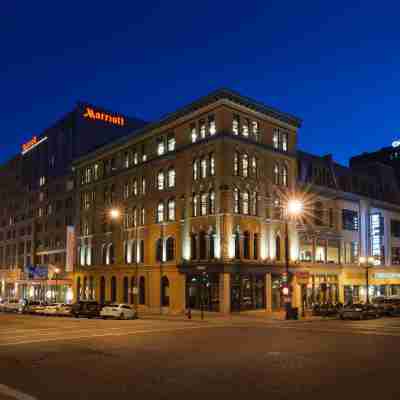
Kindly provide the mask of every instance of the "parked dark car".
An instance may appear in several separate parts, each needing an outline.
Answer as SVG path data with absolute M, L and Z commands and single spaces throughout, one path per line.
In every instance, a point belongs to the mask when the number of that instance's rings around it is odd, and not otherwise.
M 338 304 L 316 304 L 313 306 L 312 313 L 315 316 L 332 317 L 337 315 L 339 311 L 342 306 L 339 302 Z
M 339 315 L 341 319 L 359 319 L 359 320 L 371 318 L 379 318 L 380 314 L 376 306 L 369 304 L 352 304 L 344 307 L 340 310 Z
M 100 316 L 100 312 L 102 308 L 102 305 L 95 301 L 80 301 L 72 305 L 72 316 L 78 318 L 80 317 L 95 318 Z
M 387 296 L 389 297 L 382 296 L 378 296 L 380 297 L 376 297 L 371 301 L 374 305 L 379 311 L 381 315 L 390 316 L 400 316 L 400 297 L 398 296 Z

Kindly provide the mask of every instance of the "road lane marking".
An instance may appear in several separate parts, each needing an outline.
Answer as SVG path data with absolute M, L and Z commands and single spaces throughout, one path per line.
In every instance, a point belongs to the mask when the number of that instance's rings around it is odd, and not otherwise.
M 1 384 L 0 385 L 0 394 L 7 396 L 10 398 L 20 400 L 37 400 L 36 398 L 32 396 L 17 390 L 5 385 Z
M 0 347 L 15 346 L 28 344 L 41 343 L 51 342 L 58 341 L 72 341 L 76 340 L 102 337 L 123 336 L 128 336 L 136 334 L 156 333 L 171 332 L 186 330 L 201 329 L 222 327 L 226 327 L 226 325 L 205 325 L 203 326 L 193 326 L 181 327 L 158 329 L 144 329 L 132 331 L 118 332 L 113 332 L 98 334 L 83 335 L 79 336 L 67 337 L 63 337 L 40 339 L 27 340 L 12 342 L 4 343 L 0 343 Z

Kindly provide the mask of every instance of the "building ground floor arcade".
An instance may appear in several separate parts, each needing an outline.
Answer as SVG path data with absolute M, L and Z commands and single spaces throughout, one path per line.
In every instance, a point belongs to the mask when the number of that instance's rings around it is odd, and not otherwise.
M 74 276 L 74 300 L 96 300 L 102 303 L 112 302 L 129 303 L 137 306 L 141 312 L 181 314 L 190 309 L 201 309 L 223 313 L 256 311 L 271 313 L 283 310 L 285 299 L 281 290 L 285 281 L 283 265 L 254 266 L 232 265 L 208 265 L 165 266 L 130 268 L 94 268 L 89 271 L 79 271 Z M 313 267 L 298 264 L 290 268 L 291 294 L 292 305 L 301 309 L 309 309 L 316 303 L 341 303 L 366 301 L 366 280 L 365 269 L 358 266 L 326 266 L 322 269 L 320 265 Z M 369 270 L 369 286 L 370 298 L 379 295 L 400 295 L 400 268 L 386 268 L 374 268 Z

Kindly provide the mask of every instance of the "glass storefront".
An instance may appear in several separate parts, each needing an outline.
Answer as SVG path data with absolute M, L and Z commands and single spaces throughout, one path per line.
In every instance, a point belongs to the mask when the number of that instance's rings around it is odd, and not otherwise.
M 351 303 L 366 302 L 366 285 L 344 285 L 344 299 L 345 303 Z M 400 295 L 400 285 L 369 285 L 369 298 L 371 299 L 377 296 L 389 296 Z
M 188 274 L 186 277 L 186 306 L 194 309 L 201 310 L 201 308 L 206 311 L 219 311 L 219 273 L 200 273 L 198 274 Z
M 334 274 L 314 274 L 310 276 L 308 284 L 302 286 L 302 300 L 307 308 L 311 308 L 315 304 L 334 304 L 339 302 L 339 293 L 338 276 Z
M 265 292 L 265 274 L 231 274 L 231 311 L 234 312 L 250 310 L 265 309 L 266 305 Z
M 273 311 L 280 310 L 284 308 L 284 302 L 282 290 L 283 284 L 282 275 L 280 274 L 272 274 L 271 281 L 272 279 L 272 309 Z

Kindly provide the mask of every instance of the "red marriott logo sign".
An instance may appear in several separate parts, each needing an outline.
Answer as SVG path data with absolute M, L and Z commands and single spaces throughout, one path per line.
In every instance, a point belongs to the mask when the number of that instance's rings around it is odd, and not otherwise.
M 124 126 L 125 124 L 125 120 L 123 117 L 119 116 L 114 116 L 110 114 L 102 112 L 97 111 L 90 107 L 86 107 L 83 116 L 88 119 L 95 120 L 104 121 L 115 125 Z

